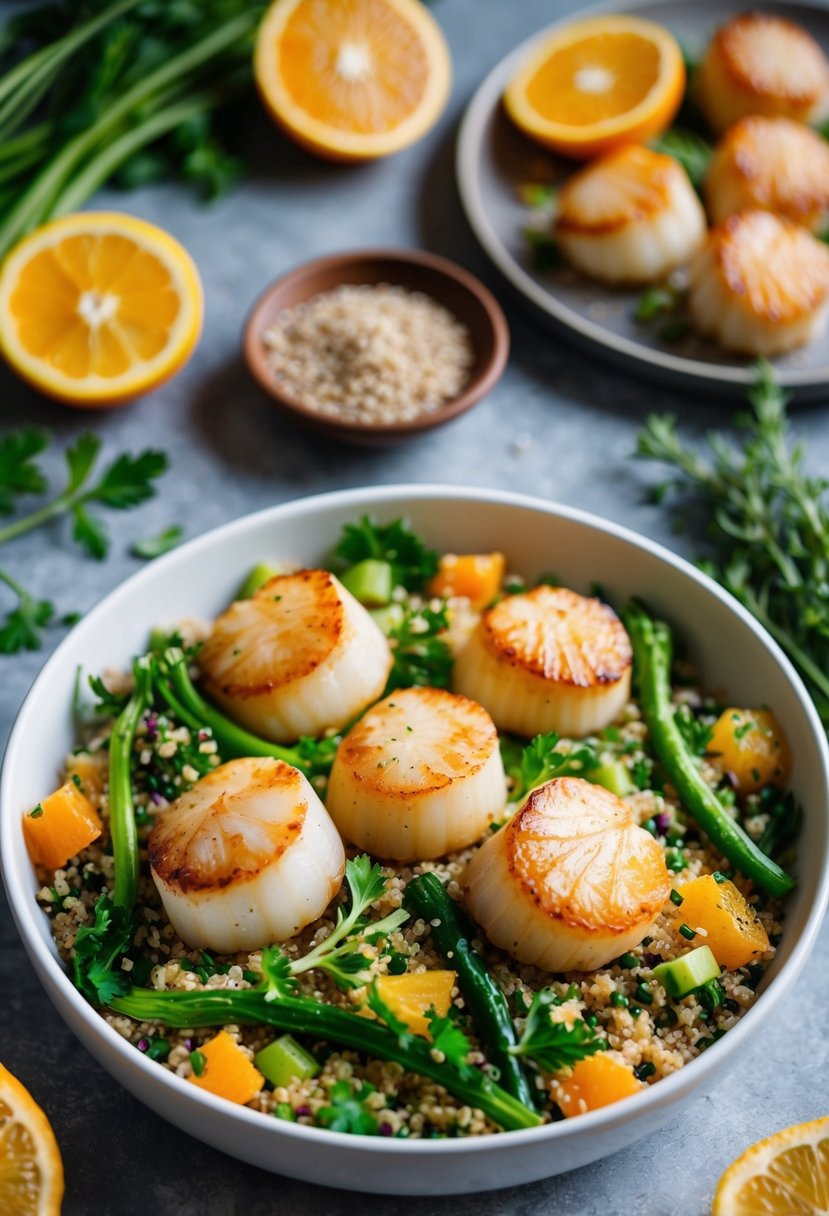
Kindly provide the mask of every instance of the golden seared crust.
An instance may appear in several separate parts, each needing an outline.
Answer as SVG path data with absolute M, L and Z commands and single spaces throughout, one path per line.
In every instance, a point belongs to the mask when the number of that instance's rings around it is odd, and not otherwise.
M 199 656 L 199 664 L 208 687 L 219 689 L 226 697 L 255 697 L 302 679 L 310 674 L 333 653 L 344 632 L 344 610 L 338 585 L 329 571 L 306 569 L 292 574 L 276 576 L 258 590 L 252 598 L 235 602 L 217 621 Z
M 629 145 L 600 159 L 572 176 L 558 192 L 556 231 L 563 234 L 604 235 L 617 232 L 630 225 L 646 221 L 668 209 L 672 205 L 671 190 L 682 171 L 673 159 L 637 145 Z
M 586 931 L 625 933 L 638 924 L 653 921 L 671 890 L 662 849 L 651 835 L 636 824 L 629 805 L 608 791 L 579 778 L 558 778 L 533 791 L 505 830 L 507 860 L 510 872 L 539 909 L 555 920 Z
M 716 57 L 733 85 L 743 91 L 752 95 L 760 102 L 774 102 L 784 106 L 808 107 L 819 102 L 829 86 L 829 66 L 820 46 L 806 30 L 788 19 L 762 12 L 741 14 L 719 30 L 712 41 L 708 54 Z
M 251 879 L 283 855 L 300 834 L 308 809 L 301 773 L 278 759 L 247 760 L 225 763 L 206 776 L 158 816 L 147 847 L 150 865 L 162 881 L 184 892 L 219 890 L 239 880 Z
M 620 620 L 609 606 L 596 599 L 582 596 L 568 589 L 542 585 L 528 592 L 505 598 L 482 616 L 482 629 L 486 644 L 499 660 L 545 679 L 581 688 L 587 688 L 614 683 L 623 677 L 632 664 L 632 652 L 629 638 Z
M 735 123 L 728 131 L 716 149 L 706 180 L 706 197 L 712 214 L 717 221 L 726 218 L 721 209 L 727 196 L 735 200 L 734 210 L 765 209 L 808 225 L 829 208 L 829 144 L 813 130 L 789 119 L 748 116 Z
M 829 249 L 798 224 L 759 210 L 733 215 L 708 234 L 716 270 L 733 297 L 740 298 L 744 308 L 764 322 L 787 324 L 819 309 L 829 294 Z
M 413 794 L 424 796 L 463 780 L 480 771 L 498 748 L 497 731 L 489 715 L 482 706 L 466 697 L 440 689 L 417 687 L 396 691 L 368 711 L 344 738 L 338 750 L 337 767 L 344 766 L 364 788 L 391 797 L 404 799 Z

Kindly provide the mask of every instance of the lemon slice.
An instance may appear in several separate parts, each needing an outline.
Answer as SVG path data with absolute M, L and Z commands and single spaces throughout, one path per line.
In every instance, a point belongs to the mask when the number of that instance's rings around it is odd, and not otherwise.
M 121 404 L 153 389 L 180 369 L 195 347 L 201 328 L 203 310 L 201 282 L 190 255 L 172 236 L 146 221 L 121 213 L 83 212 L 55 220 L 34 231 L 13 250 L 0 271 L 0 349 L 13 368 L 40 391 L 70 405 L 89 408 Z
M 13 1216 L 59 1216 L 64 1187 L 63 1168 L 60 1153 L 54 1134 L 46 1116 L 25 1088 L 0 1063 L 0 1212 Z
M 712 1216 L 825 1216 L 829 1211 L 829 1116 L 792 1126 L 756 1143 L 732 1163 L 722 1176 L 713 1200 Z

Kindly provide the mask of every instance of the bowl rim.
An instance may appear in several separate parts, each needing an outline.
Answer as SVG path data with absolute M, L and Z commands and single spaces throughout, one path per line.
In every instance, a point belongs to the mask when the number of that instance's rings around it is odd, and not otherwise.
M 0 868 L 14 919 L 25 948 L 50 998 L 59 993 L 95 1039 L 119 1056 L 124 1069 L 184 1100 L 181 1079 L 134 1049 L 80 993 L 39 929 L 41 913 L 22 869 L 12 864 L 12 845 L 19 809 L 10 805 L 6 774 L 43 688 L 49 685 L 52 671 L 72 650 L 79 632 L 93 632 L 99 618 L 140 591 L 143 582 L 173 569 L 182 556 L 197 554 L 267 521 L 283 523 L 294 515 L 323 513 L 332 508 L 370 509 L 387 503 L 404 512 L 406 501 L 439 499 L 521 508 L 586 526 L 648 553 L 698 585 L 726 607 L 763 643 L 787 678 L 808 721 L 818 750 L 825 789 L 829 789 L 829 745 L 815 708 L 797 672 L 776 642 L 739 602 L 704 573 L 657 542 L 629 528 L 580 509 L 511 491 L 423 483 L 354 488 L 300 497 L 243 516 L 203 533 L 129 577 L 99 602 L 55 649 L 34 681 L 13 723 L 0 776 Z M 399 1139 L 350 1134 L 273 1119 L 269 1124 L 258 1111 L 233 1104 L 196 1087 L 188 1087 L 187 1099 L 208 1112 L 281 1136 L 324 1147 L 328 1144 L 388 1155 L 437 1154 L 442 1157 L 517 1147 L 536 1141 L 562 1142 L 588 1134 L 610 1132 L 628 1120 L 673 1104 L 717 1071 L 760 1022 L 770 1015 L 795 982 L 811 951 L 829 902 L 829 865 L 825 857 L 803 931 L 792 947 L 791 954 L 756 1002 L 725 1035 L 687 1066 L 627 1099 L 569 1120 L 487 1136 L 440 1140 Z
M 270 283 L 255 300 L 244 322 L 242 334 L 243 355 L 250 374 L 267 395 L 288 413 L 333 433 L 361 435 L 378 439 L 400 437 L 432 429 L 464 413 L 489 393 L 503 374 L 510 352 L 510 331 L 504 312 L 494 295 L 474 274 L 451 260 L 426 250 L 367 247 L 340 253 L 326 254 L 297 265 Z M 447 278 L 467 292 L 482 308 L 492 334 L 492 354 L 478 375 L 467 383 L 458 395 L 438 409 L 398 423 L 371 423 L 348 421 L 314 410 L 280 387 L 274 376 L 267 371 L 261 350 L 262 334 L 273 297 L 279 292 L 326 267 L 343 273 L 349 266 L 373 261 L 423 267 Z M 348 284 L 339 279 L 328 290 Z M 457 320 L 465 324 L 464 318 L 454 314 Z

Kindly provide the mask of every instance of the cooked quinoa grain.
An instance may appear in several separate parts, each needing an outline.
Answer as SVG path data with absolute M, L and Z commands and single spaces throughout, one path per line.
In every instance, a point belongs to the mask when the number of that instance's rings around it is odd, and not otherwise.
M 407 421 L 437 410 L 460 393 L 467 381 L 474 357 L 469 332 L 447 309 L 425 294 L 385 284 L 341 286 L 296 307 L 281 311 L 263 335 L 269 362 L 280 385 L 305 407 L 349 423 L 386 424 Z

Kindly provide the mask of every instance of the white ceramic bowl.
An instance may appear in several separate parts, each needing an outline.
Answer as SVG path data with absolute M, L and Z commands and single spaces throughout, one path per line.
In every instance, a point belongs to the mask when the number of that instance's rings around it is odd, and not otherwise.
M 115 1078 L 147 1105 L 193 1135 L 248 1162 L 301 1179 L 363 1191 L 408 1194 L 462 1193 L 525 1183 L 594 1161 L 655 1130 L 705 1083 L 719 1077 L 794 982 L 811 949 L 829 897 L 829 767 L 825 735 L 804 688 L 780 649 L 739 605 L 694 568 L 648 540 L 584 513 L 515 495 L 445 487 L 411 486 L 348 491 L 296 501 L 244 518 L 200 538 L 156 562 L 124 584 L 88 614 L 51 657 L 23 704 L 8 746 L 0 791 L 0 857 L 9 898 L 24 944 L 51 999 L 78 1038 Z M 21 837 L 21 813 L 54 784 L 63 756 L 72 746 L 71 702 L 77 665 L 88 671 L 123 665 L 144 646 L 150 628 L 193 614 L 208 616 L 224 607 L 251 566 L 270 559 L 322 563 L 344 524 L 368 510 L 384 521 L 403 515 L 438 549 L 460 551 L 504 550 L 511 568 L 530 576 L 551 568 L 577 590 L 597 580 L 617 602 L 634 593 L 680 628 L 708 687 L 726 690 L 733 704 L 770 704 L 794 747 L 793 789 L 806 810 L 799 852 L 798 887 L 789 904 L 782 944 L 755 1006 L 727 1035 L 686 1068 L 618 1105 L 541 1128 L 475 1139 L 409 1141 L 353 1136 L 277 1121 L 195 1089 L 148 1059 L 114 1032 L 75 990 L 57 958 L 46 919 L 35 902 L 36 883 Z

